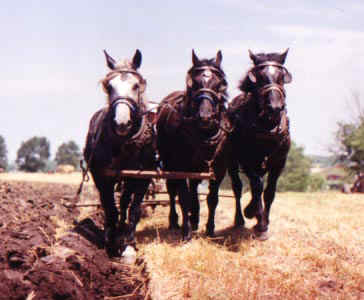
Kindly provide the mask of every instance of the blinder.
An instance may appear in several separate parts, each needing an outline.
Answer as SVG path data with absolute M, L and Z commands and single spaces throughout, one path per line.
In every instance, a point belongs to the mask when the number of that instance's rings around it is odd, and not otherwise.
M 201 71 L 208 70 L 218 74 L 219 77 L 222 78 L 222 83 L 220 87 L 218 92 L 220 93 L 224 93 L 226 91 L 227 87 L 227 83 L 224 77 L 224 76 L 223 72 L 219 69 L 213 66 L 200 66 L 202 67 L 197 67 L 192 70 L 195 71 Z M 205 88 L 204 88 L 197 90 L 197 93 L 204 92 L 208 91 L 207 92 L 211 93 L 218 99 L 220 99 L 220 96 L 214 90 Z M 186 84 L 188 88 L 192 88 L 193 84 L 193 80 L 190 72 L 188 72 L 186 78 Z
M 293 80 L 291 75 L 285 67 L 281 64 L 274 61 L 268 61 L 259 64 L 253 67 L 248 73 L 248 78 L 249 78 L 251 82 L 256 83 L 257 79 L 254 73 L 255 70 L 263 68 L 269 66 L 276 67 L 282 70 L 284 74 L 283 75 L 283 81 L 285 85 L 285 83 L 289 83 Z M 263 86 L 258 89 L 257 92 L 260 96 L 265 96 L 268 92 L 275 91 L 279 93 L 282 99 L 285 99 L 286 95 L 285 90 L 283 84 L 274 83 L 270 83 Z
M 290 72 L 281 64 L 274 61 L 269 61 L 262 63 L 255 66 L 248 72 L 248 76 L 250 80 L 254 83 L 256 83 L 257 80 L 255 75 L 254 72 L 257 68 L 258 69 L 268 66 L 271 66 L 280 68 L 283 72 L 284 73 L 283 82 L 286 84 L 290 83 L 292 80 L 292 76 Z
M 211 71 L 217 74 L 219 74 L 217 75 L 222 78 L 224 77 L 224 73 L 223 75 L 222 71 L 215 67 L 211 66 L 200 66 L 202 67 L 198 67 L 192 68 L 194 69 L 187 73 L 186 82 L 187 85 L 190 89 L 192 86 L 192 80 L 191 71 L 202 71 L 206 70 Z
M 136 71 L 132 69 L 118 69 L 118 70 L 110 72 L 107 76 L 109 76 L 109 74 L 130 74 L 136 75 L 138 77 L 140 86 L 139 90 L 139 94 L 143 94 L 145 92 L 146 86 L 146 81 L 139 72 Z M 107 87 L 104 83 L 104 90 L 107 91 Z

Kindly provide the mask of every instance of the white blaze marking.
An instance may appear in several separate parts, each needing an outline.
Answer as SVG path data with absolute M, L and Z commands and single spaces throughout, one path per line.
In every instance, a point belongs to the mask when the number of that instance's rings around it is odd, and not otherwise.
M 132 88 L 134 81 L 130 80 L 127 80 L 123 81 L 120 76 L 118 76 L 114 78 L 108 83 L 113 87 L 117 95 L 124 97 L 133 98 L 134 100 L 134 96 Z
M 123 103 L 119 103 L 121 104 L 117 104 L 115 110 L 115 115 L 114 120 L 118 125 L 125 124 L 131 119 L 129 106 Z
M 268 72 L 272 75 L 274 75 L 276 71 L 276 68 L 273 66 L 268 66 Z
M 134 99 L 136 99 L 137 95 L 135 91 L 133 91 L 132 86 L 138 81 L 133 77 L 132 77 L 127 80 L 121 80 L 121 76 L 116 76 L 118 77 L 113 78 L 109 83 L 115 91 L 115 92 L 118 96 L 123 97 Z M 115 111 L 115 115 L 114 119 L 115 121 L 118 125 L 125 124 L 131 119 L 130 110 L 129 106 L 125 104 L 121 103 L 116 106 Z
M 209 70 L 205 70 L 203 73 L 203 79 L 206 83 L 210 80 L 212 76 L 212 72 Z

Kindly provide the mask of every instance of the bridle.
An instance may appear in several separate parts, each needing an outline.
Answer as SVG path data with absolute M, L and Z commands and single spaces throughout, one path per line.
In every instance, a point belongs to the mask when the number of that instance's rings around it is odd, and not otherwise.
M 138 97 L 137 101 L 129 97 L 116 97 L 109 105 L 110 109 L 112 109 L 118 104 L 123 103 L 127 105 L 132 111 L 136 111 L 138 107 L 140 107 L 142 103 L 142 95 L 144 91 L 142 92 L 138 91 Z M 140 84 L 146 85 L 146 80 L 144 79 L 140 73 L 132 69 L 118 69 L 114 71 L 109 74 L 121 74 L 119 75 L 126 74 L 131 74 L 135 75 L 139 78 Z
M 211 104 L 216 105 L 220 98 L 219 94 L 215 91 L 209 88 L 201 88 L 194 92 L 194 95 L 197 95 L 196 99 L 198 100 L 202 100 L 204 98 L 211 102 Z M 224 77 L 224 75 L 221 70 L 213 66 L 200 66 L 202 67 L 197 67 L 192 70 L 195 71 L 202 71 L 207 70 L 212 71 L 216 73 L 222 78 Z M 213 98 L 205 94 L 203 93 L 207 93 L 212 95 L 214 97 Z
M 116 106 L 120 104 L 124 104 L 127 105 L 133 114 L 137 114 L 140 110 L 140 106 L 138 105 L 139 101 L 138 102 L 138 103 L 133 99 L 129 97 L 118 97 L 114 99 L 110 105 L 109 110 L 112 111 L 114 110 Z
M 263 97 L 264 96 L 268 93 L 272 91 L 277 91 L 284 100 L 286 97 L 286 93 L 283 84 L 271 83 L 265 85 L 261 87 L 257 90 L 258 95 Z M 251 69 L 251 71 L 262 68 L 263 67 L 270 66 L 277 67 L 288 73 L 287 69 L 281 64 L 274 61 L 269 61 L 258 64 Z
M 219 93 L 214 90 L 210 88 L 202 87 L 197 90 L 193 91 L 192 91 L 191 95 L 192 101 L 196 101 L 201 102 L 202 100 L 206 100 L 210 102 L 210 103 L 214 109 L 214 115 L 217 115 L 219 112 L 219 108 L 221 95 L 219 95 Z M 201 67 L 196 67 L 191 70 L 192 71 L 203 71 L 207 70 L 212 72 L 218 74 L 220 78 L 223 78 L 224 76 L 223 72 L 219 69 L 213 66 L 199 66 Z
M 134 120 L 140 118 L 144 115 L 143 110 L 143 106 L 142 95 L 144 91 L 139 91 L 138 96 L 136 100 L 130 97 L 120 96 L 117 97 L 113 99 L 112 100 L 109 104 L 108 111 L 108 115 L 109 115 L 114 111 L 116 106 L 120 104 L 124 104 L 129 107 L 129 108 L 131 112 L 132 116 L 131 120 Z M 110 73 L 111 75 L 115 73 L 116 74 L 132 74 L 138 77 L 140 82 L 140 84 L 145 84 L 146 82 L 142 75 L 136 71 L 132 69 L 119 69 Z M 135 121 L 132 122 L 135 123 Z M 139 121 L 136 122 L 139 123 Z

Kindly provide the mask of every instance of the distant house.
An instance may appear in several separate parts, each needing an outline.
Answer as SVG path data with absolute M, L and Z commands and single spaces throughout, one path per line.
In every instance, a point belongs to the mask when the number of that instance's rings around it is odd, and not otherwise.
M 329 174 L 326 176 L 326 180 L 330 181 L 335 180 L 339 180 L 343 179 L 343 176 L 336 174 Z

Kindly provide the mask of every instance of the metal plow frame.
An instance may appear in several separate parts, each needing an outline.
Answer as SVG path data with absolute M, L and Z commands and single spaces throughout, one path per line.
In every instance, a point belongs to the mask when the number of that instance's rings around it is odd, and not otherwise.
M 169 171 L 163 171 L 159 170 L 155 171 L 141 170 L 123 170 L 119 171 L 115 170 L 107 170 L 104 175 L 110 175 L 123 177 L 138 178 L 146 178 L 169 179 L 202 179 L 200 180 L 207 179 L 215 179 L 214 172 L 191 172 Z

